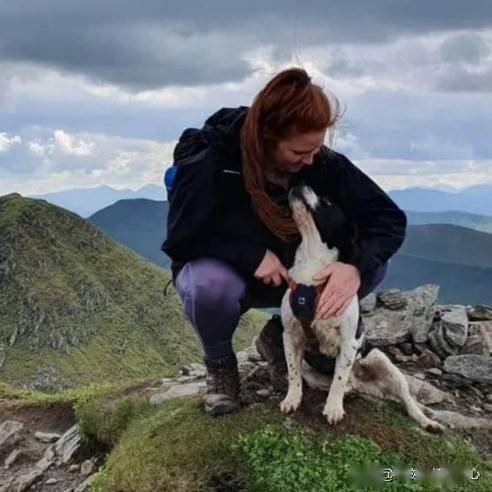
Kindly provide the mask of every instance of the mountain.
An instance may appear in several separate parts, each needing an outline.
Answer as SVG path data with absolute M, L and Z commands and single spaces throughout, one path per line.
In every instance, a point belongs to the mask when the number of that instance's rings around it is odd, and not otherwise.
M 114 239 L 123 244 L 147 259 L 164 268 L 169 269 L 171 261 L 160 249 L 166 233 L 168 209 L 168 202 L 143 199 L 134 199 L 130 200 L 121 200 L 91 215 L 87 220 L 102 229 Z
M 411 288 L 427 283 L 435 283 L 441 286 L 442 302 L 484 302 L 489 302 L 492 286 L 492 235 L 465 227 L 449 224 L 408 225 L 405 241 L 394 259 L 397 270 L 391 282 L 380 285 L 377 290 L 390 287 Z M 158 202 L 147 200 L 122 200 L 96 213 L 87 220 L 98 226 L 115 239 L 149 260 L 165 268 L 169 268 L 170 259 L 160 251 L 160 246 L 165 237 L 168 202 Z M 480 216 L 458 213 L 458 218 L 469 217 L 473 220 Z M 279 311 L 275 308 L 267 311 L 272 313 Z M 475 282 L 474 275 L 483 280 Z M 477 271 L 466 267 L 478 267 Z M 404 259 L 399 259 L 401 255 L 405 255 Z
M 405 240 L 398 253 L 400 253 L 443 262 L 448 262 L 463 265 L 492 268 L 492 234 L 474 230 L 460 226 L 445 224 L 427 224 L 429 225 L 408 226 Z
M 119 190 L 106 185 L 102 185 L 94 188 L 70 189 L 57 192 L 40 195 L 34 195 L 30 198 L 39 198 L 76 213 L 83 217 L 88 217 L 97 211 L 122 199 L 141 198 L 156 200 L 162 200 L 167 197 L 164 188 L 160 186 L 152 184 L 148 184 L 137 190 L 125 189 Z
M 401 289 L 412 289 L 425 284 L 439 284 L 439 304 L 485 304 L 492 305 L 492 268 L 483 268 L 470 266 L 418 257 L 407 254 L 398 253 L 391 258 L 390 268 L 387 275 L 383 282 L 379 285 L 377 290 L 382 290 L 394 288 Z
M 492 233 L 492 216 L 487 216 L 456 211 L 434 212 L 418 212 L 405 210 L 409 225 L 438 224 L 453 224 L 488 233 Z
M 427 225 L 408 226 L 405 240 L 397 254 L 392 257 L 388 275 L 377 290 L 392 288 L 409 289 L 428 283 L 440 285 L 439 303 L 477 303 L 492 304 L 492 235 L 460 226 L 445 224 L 429 224 Z
M 170 274 L 114 241 L 101 230 L 75 214 L 41 200 L 26 198 L 16 193 L 0 197 L 0 337 L 0 381 L 50 391 L 93 382 L 111 382 L 130 378 L 155 377 L 177 373 L 181 364 L 197 359 L 202 352 L 171 285 L 165 297 L 163 291 Z M 249 343 L 259 326 L 252 321 L 263 322 L 265 317 L 254 311 L 241 319 L 242 328 L 237 329 L 237 344 Z
M 485 215 L 492 215 L 492 185 L 479 185 L 463 189 L 458 192 L 448 192 L 424 188 L 409 188 L 402 190 L 393 190 L 388 193 L 391 198 L 404 210 L 410 210 L 418 212 L 439 212 L 453 210 Z

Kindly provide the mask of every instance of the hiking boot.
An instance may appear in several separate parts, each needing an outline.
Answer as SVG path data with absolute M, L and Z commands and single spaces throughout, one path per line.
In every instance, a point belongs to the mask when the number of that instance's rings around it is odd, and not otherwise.
M 270 381 L 273 387 L 277 390 L 285 391 L 288 387 L 288 372 L 283 343 L 283 328 L 280 315 L 273 315 L 271 319 L 266 323 L 256 341 L 256 348 L 259 353 L 268 363 L 270 375 Z
M 240 382 L 236 356 L 232 355 L 216 359 L 211 359 L 205 356 L 203 359 L 207 369 L 206 390 L 202 398 L 204 403 L 204 408 L 206 413 L 216 416 L 233 412 L 241 408 L 239 396 L 240 392 Z

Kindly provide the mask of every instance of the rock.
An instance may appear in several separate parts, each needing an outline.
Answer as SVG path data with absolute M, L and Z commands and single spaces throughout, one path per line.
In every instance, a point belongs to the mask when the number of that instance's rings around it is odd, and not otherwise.
M 236 358 L 238 362 L 238 367 L 239 365 L 241 366 L 247 364 L 249 364 L 250 361 L 249 360 L 248 353 L 245 351 L 238 351 L 236 354 Z
M 431 369 L 426 369 L 426 373 L 430 374 L 437 377 L 441 376 L 443 373 L 443 371 L 437 368 L 429 368 Z
M 71 472 L 78 472 L 80 467 L 80 465 L 76 464 L 72 464 L 71 466 L 70 464 L 68 471 Z
M 90 484 L 94 476 L 94 474 L 87 478 L 87 479 L 74 489 L 74 492 L 89 492 L 90 488 Z
M 440 380 L 446 383 L 455 387 L 467 387 L 472 386 L 473 382 L 472 380 L 457 374 L 445 373 L 443 373 Z
M 478 305 L 467 309 L 468 320 L 472 321 L 483 321 L 492 320 L 492 307 L 485 305 Z
M 191 363 L 186 366 L 181 367 L 181 372 L 182 376 L 201 377 L 207 376 L 206 375 L 206 368 L 203 364 L 197 363 Z
M 50 485 L 55 484 L 59 482 L 60 481 L 53 477 L 46 480 L 45 484 Z
M 37 431 L 34 433 L 34 437 L 40 441 L 45 443 L 49 443 L 57 441 L 61 436 L 60 434 L 56 433 L 48 433 Z
M 94 465 L 92 461 L 88 459 L 81 463 L 80 468 L 81 473 L 83 476 L 87 476 L 91 474 L 92 473 L 94 469 Z
M 1 484 L 0 485 L 0 492 L 7 492 L 12 491 L 12 490 L 11 486 L 13 482 L 15 477 L 10 477 L 5 483 Z
M 66 431 L 60 438 L 57 442 L 55 446 L 55 450 L 58 456 L 60 456 L 63 464 L 66 464 L 75 454 L 78 450 L 80 446 L 80 435 L 78 431 L 78 426 L 79 425 L 75 424 Z
M 369 313 L 373 312 L 376 306 L 377 299 L 375 294 L 374 293 L 370 293 L 360 301 L 360 308 L 362 313 Z
M 477 336 L 480 340 L 480 352 L 483 352 L 483 355 L 487 355 L 492 354 L 492 321 L 483 321 L 479 322 L 473 322 L 469 324 L 469 336 Z M 466 346 L 468 343 L 468 338 L 465 344 Z
M 425 376 L 424 374 L 420 372 L 417 372 L 413 374 L 413 377 L 418 379 L 421 380 L 425 380 Z
M 484 403 L 483 406 L 484 410 L 488 413 L 492 413 L 492 404 L 488 403 Z
M 492 403 L 492 393 L 490 393 L 486 395 L 486 399 L 487 401 Z
M 412 356 L 413 354 L 413 348 L 411 343 L 403 343 L 399 345 L 399 347 L 402 353 L 407 356 Z
M 468 417 L 453 411 L 432 409 L 432 416 L 441 423 L 452 428 L 473 429 L 492 429 L 492 420 L 488 418 L 484 418 Z
M 445 372 L 461 375 L 473 381 L 488 383 L 492 383 L 492 357 L 482 356 L 471 354 L 462 355 L 450 356 L 445 360 L 443 368 Z
M 367 339 L 372 345 L 381 347 L 409 342 L 412 338 L 417 343 L 426 343 L 427 335 L 431 327 L 434 314 L 434 305 L 437 299 L 438 286 L 430 284 L 405 292 L 394 289 L 377 294 L 380 303 L 371 315 L 363 317 L 367 329 L 366 334 Z
M 447 393 L 440 390 L 428 382 L 416 378 L 408 374 L 404 374 L 409 385 L 410 393 L 422 404 L 426 405 L 450 401 L 452 401 L 452 396 Z
M 50 445 L 46 449 L 44 454 L 42 458 L 36 463 L 32 469 L 20 476 L 15 479 L 14 484 L 14 490 L 17 492 L 22 492 L 27 489 L 36 481 L 41 477 L 45 470 L 49 468 L 53 464 L 55 460 L 55 454 L 54 445 Z
M 412 321 L 410 325 L 410 330 L 414 343 L 426 343 L 428 334 L 431 327 L 434 316 L 435 305 L 438 299 L 439 286 L 432 284 L 426 284 L 410 291 L 406 292 L 408 303 L 408 315 L 412 317 Z
M 428 340 L 433 350 L 441 359 L 445 359 L 449 355 L 458 355 L 459 350 L 450 345 L 445 337 L 443 325 L 439 322 L 433 323 L 433 327 L 428 336 Z
M 22 454 L 20 450 L 18 449 L 14 449 L 8 456 L 5 460 L 4 464 L 7 468 L 14 463 L 21 454 Z
M 441 315 L 441 321 L 445 338 L 450 345 L 455 348 L 461 348 L 464 344 L 468 335 L 468 319 L 465 307 L 460 305 L 448 305 L 442 306 Z
M 470 328 L 470 333 L 465 343 L 460 352 L 461 355 L 468 354 L 485 355 L 489 355 L 489 349 L 488 345 L 486 341 L 479 331 L 477 334 L 477 330 L 473 330 L 473 327 Z
M 206 381 L 200 381 L 191 383 L 174 385 L 162 392 L 156 393 L 151 396 L 149 400 L 151 404 L 158 405 L 162 403 L 167 400 L 179 397 L 193 395 L 199 393 L 201 389 L 206 387 Z
M 426 343 L 414 343 L 414 349 L 417 354 L 417 355 L 421 355 L 424 351 L 428 349 L 428 347 Z
M 267 397 L 271 395 L 271 391 L 270 391 L 267 389 L 261 389 L 256 391 L 256 394 L 263 397 Z
M 406 298 L 402 292 L 398 289 L 388 289 L 377 294 L 377 299 L 387 308 L 393 310 L 399 310 L 403 309 L 407 306 L 408 302 Z
M 423 368 L 432 368 L 441 366 L 441 360 L 435 353 L 428 349 L 425 349 L 418 358 L 417 363 Z
M 0 426 L 0 453 L 7 451 L 10 447 L 16 444 L 20 438 L 20 433 L 25 425 L 20 422 L 12 420 L 8 420 L 3 422 Z
M 196 379 L 192 376 L 187 376 L 183 375 L 176 378 L 177 379 L 173 382 L 184 383 L 186 383 L 194 379 Z
M 364 322 L 367 328 L 366 337 L 371 344 L 378 347 L 397 344 L 406 341 L 410 339 L 410 328 L 409 324 L 405 319 L 405 314 L 401 312 L 394 312 L 398 314 L 391 317 L 377 310 L 372 318 L 364 318 Z

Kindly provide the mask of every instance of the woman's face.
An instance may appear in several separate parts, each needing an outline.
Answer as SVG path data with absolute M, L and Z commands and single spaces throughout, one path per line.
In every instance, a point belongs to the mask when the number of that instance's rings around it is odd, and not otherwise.
M 287 139 L 280 141 L 273 152 L 272 165 L 277 169 L 283 172 L 295 173 L 299 171 L 303 166 L 312 164 L 315 155 L 319 150 L 325 139 L 327 129 L 320 132 L 306 133 L 301 134 L 296 133 Z

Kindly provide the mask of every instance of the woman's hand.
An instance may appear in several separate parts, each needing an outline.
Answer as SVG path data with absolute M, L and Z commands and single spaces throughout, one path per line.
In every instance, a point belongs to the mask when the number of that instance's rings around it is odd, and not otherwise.
M 345 263 L 337 261 L 329 264 L 313 276 L 313 280 L 321 280 L 329 277 L 328 281 L 319 299 L 315 315 L 315 319 L 325 319 L 331 315 L 340 316 L 346 309 L 355 295 L 356 295 L 361 283 L 359 270 L 355 266 Z
M 278 257 L 271 251 L 267 249 L 266 253 L 261 263 L 255 272 L 254 277 L 259 280 L 260 280 L 266 284 L 271 284 L 272 282 L 276 286 L 280 286 L 283 278 L 289 287 L 293 286 L 293 282 L 289 275 L 287 270 L 280 261 Z

